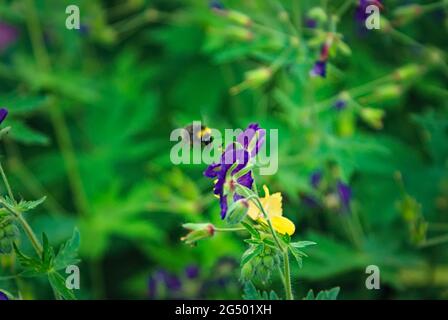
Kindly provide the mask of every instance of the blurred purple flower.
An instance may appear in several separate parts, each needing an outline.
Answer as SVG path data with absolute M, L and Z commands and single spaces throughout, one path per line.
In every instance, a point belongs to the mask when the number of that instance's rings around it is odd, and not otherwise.
M 338 181 L 337 186 L 337 192 L 343 209 L 348 210 L 349 208 L 352 195 L 352 191 L 350 187 L 346 184 L 340 181 Z
M 326 61 L 318 60 L 314 65 L 314 66 L 310 72 L 310 75 L 314 77 L 316 76 L 325 77 L 326 75 Z
M 8 110 L 5 108 L 0 108 L 0 124 L 4 121 L 8 114 Z
M 163 269 L 160 269 L 151 276 L 148 281 L 148 295 L 150 299 L 158 299 L 158 291 L 159 285 L 164 285 L 167 290 L 170 296 L 175 295 L 177 291 L 179 291 L 182 287 L 182 282 L 177 276 L 170 273 Z
M 7 24 L 3 22 L 0 22 L 0 52 L 4 50 L 14 42 L 15 42 L 18 37 L 18 30 L 14 26 Z
M 338 99 L 338 101 L 337 99 L 333 105 L 334 109 L 338 110 L 336 111 L 340 111 L 344 109 L 347 105 L 347 101 L 343 99 Z
M 225 10 L 225 7 L 221 1 L 217 0 L 210 0 L 209 3 L 209 7 L 210 9 L 220 11 Z
M 198 266 L 194 265 L 190 265 L 185 268 L 185 273 L 187 277 L 187 278 L 192 279 L 197 278 L 199 275 L 199 270 Z
M 305 25 L 307 28 L 311 28 L 313 29 L 317 27 L 317 22 L 316 20 L 311 18 L 307 18 L 305 21 Z
M 5 292 L 0 291 L 0 301 L 9 300 L 8 296 L 4 293 Z
M 310 177 L 310 184 L 313 188 L 317 189 L 321 181 L 322 177 L 322 172 L 320 171 L 316 171 L 312 173 Z

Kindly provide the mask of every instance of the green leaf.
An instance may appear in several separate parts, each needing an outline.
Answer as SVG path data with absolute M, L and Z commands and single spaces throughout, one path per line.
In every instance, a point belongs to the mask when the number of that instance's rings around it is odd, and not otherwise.
M 64 269 L 69 265 L 74 265 L 80 262 L 80 259 L 77 257 L 80 244 L 80 234 L 77 228 L 75 228 L 72 237 L 60 247 L 58 252 L 54 260 L 53 268 L 56 270 Z
M 241 266 L 245 265 L 247 263 L 257 256 L 261 254 L 263 250 L 263 245 L 258 245 L 256 246 L 250 246 L 244 253 L 241 259 Z
M 30 257 L 22 253 L 19 249 L 15 243 L 14 244 L 14 249 L 17 256 L 17 258 L 21 266 L 24 270 L 23 271 L 23 275 L 28 276 L 34 276 L 42 274 L 47 272 L 48 271 L 44 268 L 43 267 L 42 262 L 39 258 Z
M 42 245 L 43 247 L 42 258 L 41 265 L 42 263 L 42 268 L 43 270 L 48 271 L 52 268 L 53 264 L 54 256 L 54 250 L 49 243 L 47 235 L 44 232 L 42 236 L 43 241 Z
M 294 242 L 290 243 L 291 246 L 295 248 L 304 248 L 311 245 L 316 245 L 316 243 L 311 241 L 297 241 L 299 242 Z
M 42 133 L 30 127 L 22 122 L 9 120 L 8 125 L 12 127 L 10 131 L 11 137 L 15 140 L 24 144 L 29 145 L 47 145 L 49 142 L 49 138 Z
M 24 200 L 20 201 L 16 206 L 19 211 L 24 212 L 31 210 L 35 208 L 41 204 L 46 200 L 46 196 L 34 201 L 26 201 Z
M 260 233 L 252 226 L 248 223 L 244 222 L 241 222 L 241 223 L 248 231 L 253 237 L 257 239 L 261 239 Z
M 334 288 L 327 290 L 323 290 L 319 292 L 316 297 L 312 289 L 308 291 L 308 294 L 302 299 L 305 300 L 336 300 L 338 295 L 340 291 L 340 287 L 334 287 Z
M 76 300 L 76 296 L 74 295 L 73 290 L 68 289 L 66 285 L 66 279 L 57 272 L 53 271 L 48 273 L 48 279 L 50 284 L 53 289 L 53 290 L 58 298 L 66 300 Z
M 244 286 L 243 292 L 243 299 L 246 300 L 280 300 L 280 299 L 276 293 L 272 290 L 270 292 L 257 290 L 253 283 L 251 281 L 247 281 Z

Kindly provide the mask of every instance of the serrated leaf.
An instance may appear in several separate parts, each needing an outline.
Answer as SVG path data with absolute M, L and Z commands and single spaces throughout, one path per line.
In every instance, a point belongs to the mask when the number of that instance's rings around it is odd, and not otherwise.
M 53 268 L 56 270 L 64 269 L 69 265 L 74 265 L 80 262 L 80 261 L 77 257 L 80 244 L 80 234 L 77 228 L 75 228 L 72 237 L 60 247 L 58 252 L 54 260 Z
M 337 297 L 339 293 L 340 289 L 339 287 L 336 287 L 329 290 L 323 290 L 319 292 L 315 299 L 316 300 L 336 300 Z
M 43 197 L 37 200 L 31 201 L 27 201 L 23 200 L 19 202 L 16 206 L 19 211 L 24 212 L 31 210 L 35 208 L 41 204 L 46 200 L 46 196 Z
M 73 291 L 67 288 L 66 283 L 66 279 L 59 274 L 58 272 L 54 271 L 49 273 L 48 274 L 48 279 L 51 286 L 56 295 L 59 298 L 66 300 L 76 300 L 76 296 L 74 295 Z

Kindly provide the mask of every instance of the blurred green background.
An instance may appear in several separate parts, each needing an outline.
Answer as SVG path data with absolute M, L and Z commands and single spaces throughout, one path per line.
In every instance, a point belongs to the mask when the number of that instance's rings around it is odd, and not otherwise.
M 44 230 L 55 245 L 70 237 L 75 225 L 81 232 L 81 289 L 77 294 L 79 298 L 165 299 L 170 298 L 241 298 L 238 262 L 245 246 L 238 234 L 220 234 L 192 248 L 181 243 L 182 223 L 210 221 L 221 226 L 218 201 L 212 196 L 212 183 L 201 174 L 207 165 L 173 165 L 170 160 L 169 132 L 196 119 L 215 129 L 242 128 L 255 121 L 266 129 L 279 129 L 279 170 L 275 175 L 258 177 L 259 184 L 268 184 L 271 192 L 283 192 L 285 215 L 296 223 L 295 238 L 318 242 L 309 251 L 302 269 L 293 267 L 293 287 L 297 298 L 309 291 L 341 286 L 340 299 L 448 299 L 448 89 L 447 40 L 448 16 L 446 1 L 387 1 L 381 13 L 381 29 L 368 31 L 359 26 L 355 12 L 359 1 L 270 1 L 140 0 L 106 1 L 56 0 L 0 0 L 0 105 L 11 112 L 2 126 L 12 126 L 11 133 L 2 142 L 2 160 L 15 193 L 28 200 L 48 196 L 44 204 L 27 217 L 38 235 Z M 326 77 L 314 77 L 309 74 L 327 40 L 331 43 Z M 25 298 L 51 298 L 51 290 L 45 280 L 35 279 L 28 283 Z M 366 266 L 374 264 L 381 269 L 381 290 L 366 290 Z M 65 26 L 67 5 L 79 5 L 81 29 L 69 31 Z M 350 188 L 349 208 L 343 211 L 337 184 L 342 182 Z M 268 67 L 272 72 L 268 78 L 252 82 L 245 72 Z M 0 287 L 15 291 L 15 282 L 3 278 Z M 234 89 L 240 82 L 247 88 L 238 93 Z M 277 290 L 282 286 L 275 278 L 271 286 Z M 2 265 L 0 276 L 9 274 Z M 419 4 L 423 7 L 402 7 Z

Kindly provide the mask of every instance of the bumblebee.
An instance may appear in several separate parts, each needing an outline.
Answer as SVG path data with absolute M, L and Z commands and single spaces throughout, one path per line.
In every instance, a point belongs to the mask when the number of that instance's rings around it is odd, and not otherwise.
M 188 136 L 190 144 L 193 145 L 201 144 L 203 146 L 207 146 L 213 142 L 212 131 L 210 128 L 204 125 L 197 123 L 193 123 L 183 128 L 186 130 L 186 135 Z

